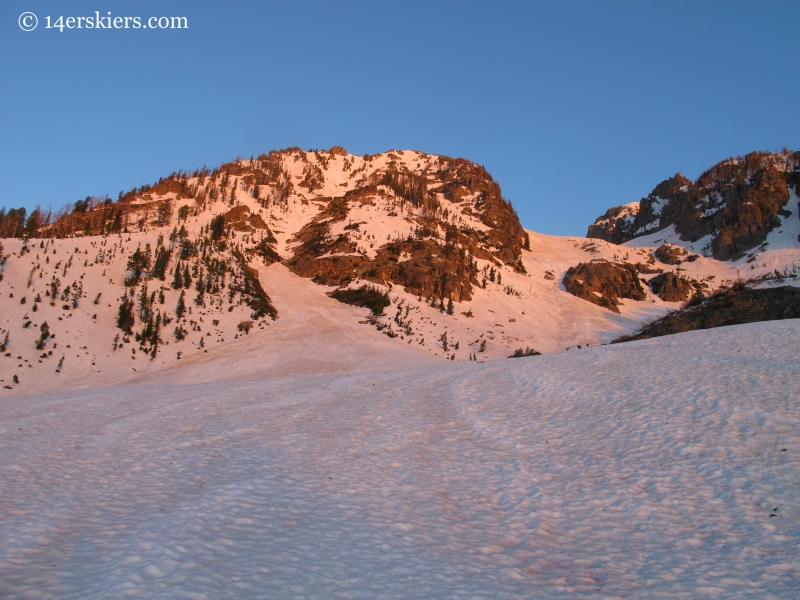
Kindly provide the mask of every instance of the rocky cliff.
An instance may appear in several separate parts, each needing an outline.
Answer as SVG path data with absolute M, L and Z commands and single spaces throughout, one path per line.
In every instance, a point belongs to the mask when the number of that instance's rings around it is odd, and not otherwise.
M 649 195 L 638 202 L 610 209 L 589 227 L 586 237 L 603 239 L 617 244 L 673 226 L 683 241 L 694 242 L 707 238 L 703 252 L 719 260 L 731 260 L 762 244 L 770 232 L 780 225 L 782 217 L 790 216 L 785 208 L 792 190 L 797 194 L 800 181 L 800 153 L 786 150 L 778 153 L 756 152 L 722 161 L 704 173 L 694 183 L 680 174 L 659 183 Z

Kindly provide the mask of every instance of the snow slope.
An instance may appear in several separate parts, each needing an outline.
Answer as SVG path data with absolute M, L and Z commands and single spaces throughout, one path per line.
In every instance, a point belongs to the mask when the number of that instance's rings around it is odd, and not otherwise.
M 559 283 L 568 267 L 595 258 L 615 259 L 633 251 L 598 240 L 549 236 L 530 231 L 531 251 L 522 253 L 527 275 L 502 268 L 503 283 L 488 283 L 486 290 L 476 287 L 471 301 L 456 303 L 454 315 L 448 315 L 395 285 L 390 294 L 394 301 L 381 321 L 399 331 L 393 340 L 365 324 L 369 310 L 345 306 L 325 295 L 332 287 L 317 285 L 293 274 L 280 263 L 265 267 L 254 262 L 262 285 L 279 311 L 277 321 L 264 320 L 246 336 L 237 332 L 236 324 L 249 318 L 250 309 L 234 304 L 232 313 L 217 305 L 199 308 L 191 302 L 185 320 L 200 328 L 180 344 L 170 335 L 154 361 L 141 353 L 132 353 L 129 345 L 114 351 L 115 322 L 127 257 L 138 247 L 155 241 L 161 229 L 108 238 L 107 245 L 117 251 L 101 263 L 89 262 L 104 238 L 50 239 L 47 255 L 34 243 L 32 253 L 10 257 L 0 287 L 0 330 L 10 330 L 9 356 L 0 356 L 0 397 L 111 385 L 139 379 L 169 381 L 185 372 L 206 382 L 203 365 L 210 361 L 226 361 L 226 377 L 272 377 L 298 371 L 298 364 L 308 365 L 308 372 L 348 372 L 380 364 L 385 368 L 400 368 L 429 363 L 435 357 L 466 361 L 471 354 L 483 360 L 505 358 L 516 349 L 529 346 L 548 353 L 580 345 L 597 345 L 634 331 L 644 319 L 658 318 L 675 306 L 654 296 L 647 302 L 622 301 L 620 316 L 568 294 Z M 82 283 L 84 296 L 76 309 L 63 310 L 61 300 L 52 307 L 44 296 L 51 274 L 59 276 L 67 286 L 71 280 Z M 408 316 L 414 336 L 404 336 L 392 320 L 399 302 L 413 309 Z M 47 321 L 55 337 L 46 349 L 54 354 L 42 357 L 34 346 L 42 321 Z M 167 301 L 158 307 L 173 310 L 180 292 L 151 280 L 150 289 L 163 289 Z M 83 253 L 88 263 L 75 259 L 66 276 L 54 266 Z M 5 240 L 6 251 L 19 252 L 22 240 Z M 34 274 L 30 288 L 25 283 L 32 266 L 39 265 L 45 275 Z M 30 310 L 36 293 L 44 299 L 35 313 Z M 450 345 L 445 352 L 440 337 L 446 332 Z M 64 369 L 56 373 L 59 357 L 65 356 Z M 102 300 L 96 305 L 92 300 L 99 292 Z M 44 264 L 45 255 L 53 258 L 50 264 Z M 505 289 L 511 288 L 519 295 L 509 295 Z M 21 383 L 11 383 L 15 373 Z M 192 228 L 198 218 L 190 218 Z
M 3 400 L 0 416 L 0 596 L 48 598 L 240 598 L 521 598 L 558 596 L 696 598 L 796 598 L 800 582 L 800 406 L 799 320 L 790 320 L 700 331 L 620 345 L 588 348 L 517 360 L 447 363 L 412 369 L 284 377 L 265 381 L 229 381 L 226 360 L 202 365 L 211 383 L 133 385 Z
M 737 260 L 731 261 L 718 261 L 702 256 L 694 263 L 686 263 L 682 265 L 688 276 L 715 274 L 724 277 L 730 277 L 733 271 L 737 277 L 745 279 L 761 277 L 777 271 L 787 275 L 800 273 L 800 200 L 794 190 L 790 188 L 788 201 L 784 209 L 789 216 L 778 216 L 781 224 L 770 232 L 762 245 L 752 250 Z M 674 226 L 671 225 L 661 230 L 635 238 L 622 245 L 629 248 L 654 248 L 664 244 L 672 244 L 681 246 L 693 253 L 710 254 L 711 234 L 692 243 L 681 239 Z
M 278 319 L 262 332 L 253 331 L 208 353 L 197 353 L 164 369 L 156 369 L 135 380 L 139 382 L 192 383 L 237 380 L 261 380 L 289 376 L 400 369 L 435 364 L 440 362 L 428 354 L 397 344 L 371 327 L 357 322 L 365 316 L 366 310 L 339 303 L 325 296 L 326 288 L 294 275 L 280 264 L 259 268 L 269 294 L 280 311 Z
M 156 247 L 159 236 L 168 238 L 172 229 L 183 225 L 195 241 L 215 217 L 231 209 L 227 201 L 205 202 L 151 190 L 137 195 L 134 206 L 147 206 L 168 199 L 173 202 L 173 218 L 161 228 L 148 219 L 142 232 L 130 221 L 129 234 L 29 240 L 24 253 L 22 239 L 2 240 L 9 261 L 0 268 L 0 342 L 8 332 L 10 345 L 0 356 L 0 398 L 134 382 L 211 381 L 204 365 L 225 363 L 225 379 L 262 379 L 302 373 L 341 373 L 378 368 L 396 369 L 429 364 L 432 359 L 475 362 L 505 358 L 516 350 L 529 347 L 548 354 L 580 346 L 603 344 L 637 330 L 644 321 L 659 318 L 680 304 L 663 301 L 647 289 L 645 301 L 622 300 L 619 315 L 567 293 L 560 282 L 568 268 L 596 259 L 646 264 L 661 243 L 682 244 L 698 255 L 708 240 L 687 244 L 680 241 L 671 227 L 618 246 L 599 239 L 550 236 L 527 231 L 531 247 L 520 255 L 526 274 L 485 259 L 476 259 L 477 269 L 496 268 L 499 279 L 474 288 L 470 301 L 456 302 L 452 316 L 398 286 L 378 286 L 390 293 L 393 303 L 376 323 L 382 333 L 366 322 L 370 311 L 342 306 L 324 294 L 334 288 L 314 284 L 277 264 L 265 268 L 258 257 L 250 260 L 278 312 L 278 320 L 260 319 L 246 336 L 237 327 L 251 318 L 251 308 L 220 293 L 197 306 L 193 287 L 186 296 L 187 314 L 162 329 L 163 342 L 153 360 L 133 339 L 115 349 L 114 337 L 122 332 L 115 326 L 129 257 L 137 248 Z M 284 202 L 261 202 L 234 176 L 235 203 L 267 221 L 276 239 L 276 252 L 288 259 L 299 242 L 295 236 L 336 196 L 354 190 L 393 161 L 427 174 L 439 157 L 418 152 L 394 150 L 367 158 L 354 155 L 292 151 L 281 158 L 282 167 L 295 186 Z M 782 284 L 800 285 L 800 206 L 793 190 L 782 225 L 768 235 L 767 243 L 736 262 L 722 262 L 700 255 L 696 261 L 673 266 L 657 263 L 653 266 L 692 278 L 714 290 L 737 280 L 783 274 Z M 346 219 L 331 225 L 331 236 L 348 233 L 358 252 L 371 258 L 388 240 L 405 239 L 414 227 L 412 208 L 399 209 L 395 194 L 387 192 L 363 203 L 353 202 Z M 462 210 L 476 200 L 469 194 L 455 203 L 442 200 L 453 211 L 443 220 L 481 232 L 489 227 Z M 153 306 L 173 318 L 181 290 L 170 288 L 171 276 L 164 281 L 148 280 L 149 292 L 163 291 L 164 301 Z M 306 170 L 319 165 L 323 186 L 312 191 L 300 186 Z M 263 232 L 233 233 L 228 242 L 252 246 Z M 47 322 L 53 336 L 42 351 L 35 347 L 42 323 Z M 62 293 L 69 286 L 82 294 L 76 307 Z M 61 283 L 59 301 L 49 295 L 54 277 Z M 181 341 L 171 332 L 179 323 L 188 335 Z M 179 208 L 191 208 L 186 219 L 178 223 Z M 186 185 L 202 187 L 199 177 L 189 177 Z M 252 163 L 242 159 L 231 165 L 244 168 Z M 359 222 L 358 230 L 344 229 Z M 273 187 L 264 185 L 262 197 Z

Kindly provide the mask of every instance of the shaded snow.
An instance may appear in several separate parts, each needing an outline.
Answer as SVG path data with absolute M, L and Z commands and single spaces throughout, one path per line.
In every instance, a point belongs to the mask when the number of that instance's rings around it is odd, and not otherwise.
M 295 598 L 525 598 L 565 593 L 606 597 L 796 597 L 800 578 L 800 472 L 796 458 L 800 448 L 798 319 L 717 329 L 626 344 L 482 364 L 465 362 L 391 372 L 315 375 L 260 381 L 177 385 L 164 382 L 4 400 L 0 405 L 0 597 L 80 598 L 164 597 L 185 598 L 268 597 Z M 211 379 L 224 377 L 225 362 L 205 365 Z

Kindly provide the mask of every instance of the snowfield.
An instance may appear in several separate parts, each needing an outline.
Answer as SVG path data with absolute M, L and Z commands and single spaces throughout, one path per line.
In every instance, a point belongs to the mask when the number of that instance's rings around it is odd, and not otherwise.
M 796 598 L 800 593 L 800 352 L 800 319 L 699 331 L 620 345 L 584 348 L 534 357 L 484 363 L 438 361 L 433 365 L 381 371 L 365 346 L 361 371 L 225 380 L 226 361 L 204 363 L 205 384 L 153 374 L 149 383 L 3 399 L 0 415 L 0 596 L 16 598 L 517 598 L 575 596 L 642 598 Z
M 280 156 L 281 178 L 295 186 L 284 200 L 275 200 L 275 181 L 257 194 L 243 179 L 254 176 L 256 161 L 240 159 L 224 166 L 235 173 L 226 202 L 206 196 L 226 179 L 229 171 L 199 172 L 183 180 L 172 178 L 133 194 L 124 234 L 84 235 L 73 225 L 54 237 L 2 240 L 0 278 L 0 399 L 74 390 L 162 381 L 173 383 L 272 378 L 285 376 L 417 367 L 448 360 L 453 362 L 502 359 L 526 347 L 547 354 L 607 343 L 679 308 L 681 303 L 664 301 L 646 284 L 660 270 L 688 278 L 707 294 L 743 279 L 755 286 L 800 285 L 800 200 L 792 189 L 778 225 L 761 245 L 734 261 L 719 261 L 702 254 L 711 237 L 692 243 L 682 241 L 671 226 L 618 246 L 600 239 L 547 235 L 525 230 L 529 249 L 520 251 L 521 270 L 492 258 L 474 258 L 477 271 L 469 298 L 456 301 L 451 315 L 433 298 L 396 283 L 355 278 L 347 286 L 376 285 L 393 300 L 381 319 L 369 319 L 369 309 L 343 308 L 325 294 L 335 289 L 300 277 L 289 265 L 306 227 L 318 218 L 332 219 L 329 238 L 345 237 L 352 253 L 372 258 L 391 241 L 404 241 L 419 228 L 420 211 L 381 183 L 359 200 L 347 201 L 346 217 L 323 216 L 331 200 L 362 189 L 392 164 L 426 176 L 433 190 L 441 183 L 437 156 L 398 149 L 368 158 L 341 153 L 287 150 Z M 234 210 L 259 218 L 276 238 L 274 250 L 284 261 L 266 266 L 263 259 L 249 254 L 249 266 L 258 271 L 259 281 L 277 311 L 277 319 L 256 318 L 233 279 L 235 270 L 214 275 L 214 292 L 208 265 L 191 253 L 182 259 L 178 228 L 185 232 L 184 240 L 205 246 L 211 221 Z M 651 266 L 640 271 L 644 300 L 621 299 L 618 314 L 568 293 L 562 281 L 569 268 L 598 259 Z M 437 244 L 447 239 L 438 226 L 460 228 L 470 239 L 492 228 L 477 217 L 477 192 L 449 200 L 437 192 L 447 212 L 438 214 Z M 171 253 L 164 273 L 145 275 L 139 285 L 128 287 L 129 263 L 138 248 L 150 252 L 166 243 Z M 158 315 L 163 316 L 157 347 L 142 341 L 147 315 L 140 302 L 145 288 Z M 268 229 L 248 227 L 226 233 L 226 245 L 254 249 Z M 679 245 L 698 256 L 674 266 L 655 261 L 654 250 L 666 243 Z M 118 327 L 120 302 L 132 290 L 138 315 L 129 336 Z M 175 285 L 174 270 L 178 263 L 193 270 L 188 287 Z M 309 169 L 317 169 L 321 186 L 312 190 L 302 184 Z M 156 218 L 156 205 L 173 209 L 161 226 Z M 229 250 L 212 250 L 215 260 L 231 261 Z M 42 348 L 36 348 L 45 323 L 50 334 Z M 197 283 L 206 277 L 206 294 L 196 297 Z M 177 303 L 184 293 L 186 312 L 178 318 Z M 89 211 L 99 217 L 105 214 L 104 201 Z M 638 202 L 626 206 L 629 215 L 638 211 Z M 239 327 L 252 320 L 247 334 Z

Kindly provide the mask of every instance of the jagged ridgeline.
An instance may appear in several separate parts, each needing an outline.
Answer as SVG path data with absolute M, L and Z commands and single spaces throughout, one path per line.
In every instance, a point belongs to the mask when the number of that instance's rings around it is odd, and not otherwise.
M 500 187 L 483 167 L 467 160 L 399 150 L 377 155 L 352 156 L 338 146 L 326 151 L 307 151 L 291 148 L 229 163 L 217 168 L 175 173 L 157 183 L 119 194 L 119 199 L 88 198 L 51 215 L 38 210 L 26 218 L 11 210 L 6 216 L 8 233 L 37 237 L 95 236 L 126 233 L 162 227 L 210 212 L 210 221 L 194 239 L 172 235 L 176 256 L 172 257 L 173 245 L 166 261 L 193 261 L 208 274 L 215 268 L 205 264 L 216 252 L 227 255 L 226 263 L 246 282 L 247 262 L 260 258 L 266 264 L 282 261 L 297 274 L 323 284 L 343 287 L 355 280 L 401 285 L 412 294 L 458 302 L 469 300 L 482 275 L 477 260 L 506 266 L 524 274 L 521 252 L 530 243 L 511 204 L 503 198 Z M 225 244 L 230 234 L 239 234 L 234 247 Z M 156 275 L 163 278 L 163 263 Z
M 588 228 L 587 238 L 600 238 L 615 244 L 621 244 L 635 238 L 657 232 L 672 226 L 683 241 L 694 242 L 709 237 L 702 252 L 718 260 L 729 260 L 737 258 L 763 243 L 770 232 L 780 224 L 779 216 L 789 216 L 784 207 L 790 199 L 789 190 L 794 189 L 800 196 L 800 152 L 786 150 L 776 153 L 756 152 L 722 161 L 705 172 L 694 183 L 680 174 L 661 182 L 650 195 L 638 202 L 611 208 Z

